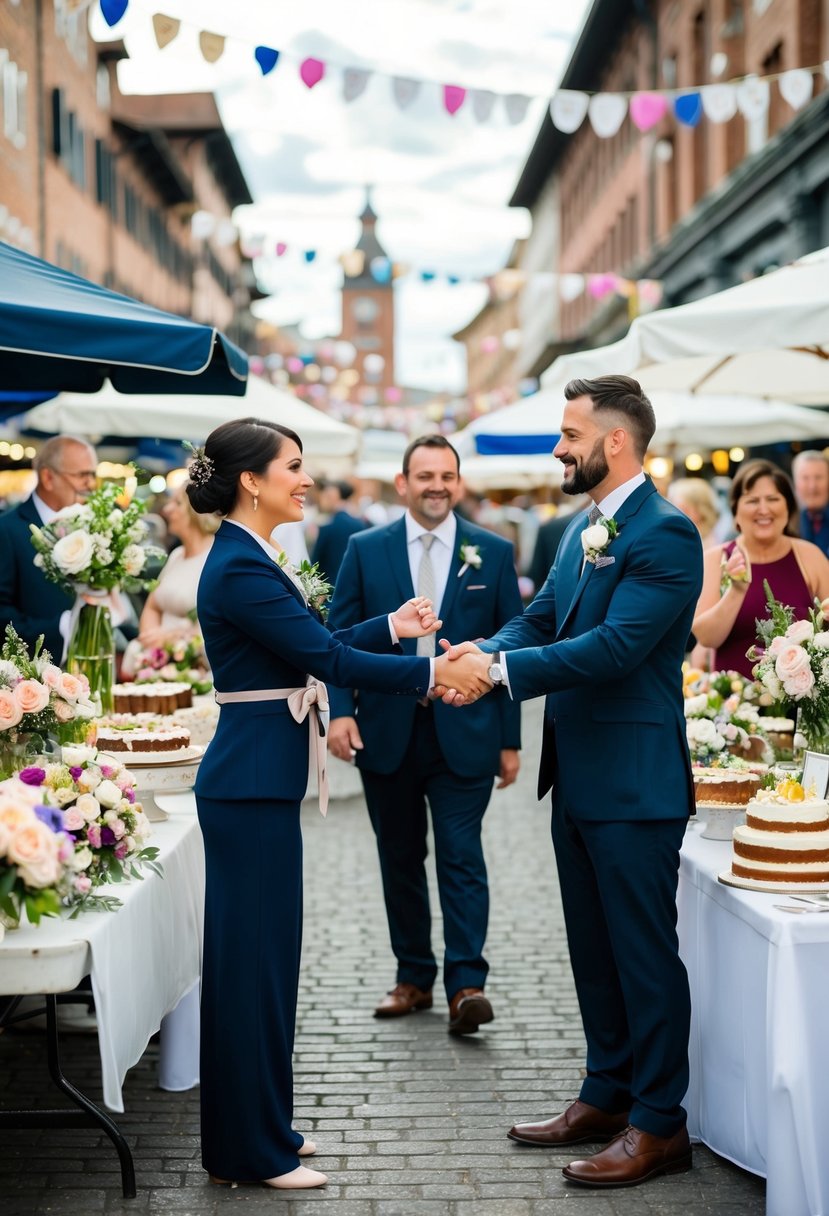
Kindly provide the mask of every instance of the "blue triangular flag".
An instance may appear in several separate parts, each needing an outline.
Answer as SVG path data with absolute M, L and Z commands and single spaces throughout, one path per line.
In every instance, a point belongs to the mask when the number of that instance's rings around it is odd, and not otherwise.
M 685 125 L 695 127 L 700 121 L 703 112 L 701 95 L 698 91 L 677 96 L 674 100 L 674 110 L 676 118 Z
M 128 7 L 129 0 L 100 0 L 100 7 L 102 15 L 108 26 L 113 27 L 120 21 Z
M 257 62 L 260 67 L 263 76 L 268 75 L 276 67 L 279 57 L 279 51 L 266 46 L 257 46 L 254 53 Z

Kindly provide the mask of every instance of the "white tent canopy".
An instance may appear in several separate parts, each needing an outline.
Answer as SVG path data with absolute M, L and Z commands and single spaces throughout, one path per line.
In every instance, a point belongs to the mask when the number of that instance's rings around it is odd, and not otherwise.
M 651 451 L 670 449 L 679 452 L 702 448 L 745 446 L 829 437 L 829 414 L 784 402 L 736 395 L 703 395 L 657 390 L 649 393 L 656 414 L 657 430 L 651 445 Z M 495 441 L 500 437 L 523 443 L 526 451 L 538 452 L 539 447 L 551 448 L 558 434 L 565 401 L 561 392 L 552 388 L 546 388 L 522 401 L 475 420 L 463 434 Z M 478 461 L 511 461 L 517 470 L 524 461 L 544 459 L 539 455 L 479 456 Z M 469 450 L 469 440 L 463 445 Z
M 21 427 L 54 434 L 67 433 L 95 437 L 104 435 L 143 438 L 186 440 L 201 443 L 215 427 L 234 418 L 256 416 L 296 430 L 302 440 L 306 462 L 311 470 L 342 477 L 351 471 L 360 446 L 360 432 L 356 428 L 331 418 L 259 377 L 250 376 L 245 397 L 198 395 L 127 395 L 119 393 L 108 383 L 95 394 L 61 394 L 27 412 L 20 420 Z
M 561 389 L 569 379 L 615 373 L 636 375 L 648 392 L 658 389 L 674 389 L 696 393 L 737 393 L 807 405 L 829 404 L 829 249 L 823 249 L 783 268 L 711 296 L 635 319 L 625 338 L 609 346 L 562 356 L 543 374 L 542 385 Z

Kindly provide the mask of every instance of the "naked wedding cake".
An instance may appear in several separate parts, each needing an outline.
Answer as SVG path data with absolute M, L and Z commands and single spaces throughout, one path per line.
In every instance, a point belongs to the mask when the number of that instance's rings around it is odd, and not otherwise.
M 777 788 L 758 791 L 746 807 L 746 823 L 733 829 L 733 855 L 731 871 L 734 877 L 768 885 L 783 884 L 798 884 L 808 886 L 829 885 L 829 802 L 809 795 L 799 782 L 788 779 L 778 783 Z
M 100 751 L 141 753 L 150 752 L 172 752 L 188 747 L 191 741 L 189 732 L 185 727 L 172 724 L 169 719 L 160 718 L 150 714 L 115 714 L 97 721 L 95 742 Z
M 122 683 L 113 685 L 113 695 L 114 709 L 116 713 L 137 713 L 144 712 L 166 714 L 172 713 L 177 709 L 185 708 L 192 705 L 192 688 L 190 684 L 183 682 L 154 681 L 145 683 Z
M 745 807 L 762 785 L 762 777 L 745 769 L 716 767 L 693 767 L 695 797 L 697 805 L 708 805 Z

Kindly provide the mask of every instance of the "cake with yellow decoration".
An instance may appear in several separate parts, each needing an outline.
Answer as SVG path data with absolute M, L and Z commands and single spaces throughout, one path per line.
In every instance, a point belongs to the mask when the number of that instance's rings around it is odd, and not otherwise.
M 746 807 L 746 823 L 733 829 L 733 855 L 731 873 L 734 878 L 772 886 L 779 884 L 795 887 L 811 888 L 829 885 L 829 802 L 815 797 L 813 790 L 806 791 L 798 781 L 784 779 L 773 788 L 758 791 Z

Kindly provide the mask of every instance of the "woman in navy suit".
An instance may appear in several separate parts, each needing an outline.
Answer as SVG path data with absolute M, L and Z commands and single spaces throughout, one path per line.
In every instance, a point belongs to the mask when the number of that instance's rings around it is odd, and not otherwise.
M 282 1190 L 324 1185 L 326 1176 L 300 1165 L 299 1156 L 310 1156 L 316 1147 L 292 1128 L 292 1060 L 300 953 L 302 908 L 302 848 L 299 807 L 308 781 L 309 745 L 315 747 L 323 731 L 317 710 L 325 708 L 325 688 L 318 681 L 414 696 L 425 696 L 432 683 L 431 659 L 401 655 L 396 638 L 420 636 L 440 627 L 428 600 L 409 600 L 397 612 L 331 635 L 306 600 L 297 579 L 278 564 L 279 552 L 268 540 L 276 525 L 302 519 L 305 494 L 314 481 L 303 471 L 301 441 L 291 430 L 247 417 L 214 429 L 191 467 L 188 494 L 194 510 L 224 515 L 199 584 L 197 610 L 221 710 L 217 731 L 201 765 L 195 790 L 206 855 L 206 905 L 201 1007 L 202 1163 L 215 1182 L 260 1182 Z

